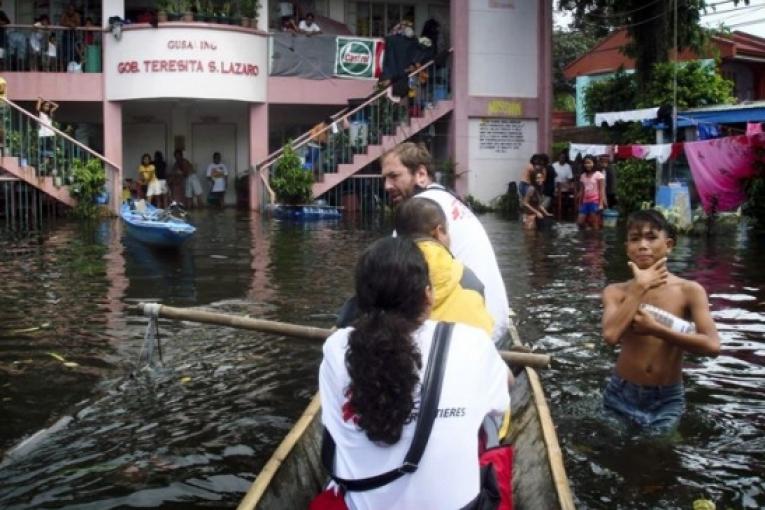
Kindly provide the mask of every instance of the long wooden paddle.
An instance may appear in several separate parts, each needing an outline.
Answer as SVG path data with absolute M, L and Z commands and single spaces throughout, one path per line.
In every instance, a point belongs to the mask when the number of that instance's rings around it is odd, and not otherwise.
M 138 309 L 146 316 L 156 316 L 170 319 L 209 324 L 219 325 L 228 327 L 314 340 L 325 340 L 334 330 L 309 326 L 305 326 L 275 321 L 251 318 L 191 308 L 179 308 L 153 303 L 138 303 Z M 523 352 L 506 351 L 502 350 L 500 354 L 505 361 L 513 365 L 524 366 L 535 368 L 545 368 L 550 365 L 551 357 L 548 355 Z

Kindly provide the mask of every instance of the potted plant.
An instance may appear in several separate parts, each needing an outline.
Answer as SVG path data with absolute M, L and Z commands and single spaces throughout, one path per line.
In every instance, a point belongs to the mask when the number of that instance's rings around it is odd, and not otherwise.
M 311 198 L 313 179 L 312 173 L 304 169 L 300 159 L 293 149 L 291 144 L 287 144 L 283 153 L 275 164 L 274 174 L 270 181 L 270 185 L 276 195 L 277 202 L 280 204 L 291 205 L 298 205 L 307 203 Z
M 259 0 L 255 0 L 251 11 L 251 20 L 250 20 L 252 28 L 257 28 L 258 24 L 260 10 L 262 6 L 261 2 Z
M 232 24 L 232 8 L 230 2 L 224 2 L 221 7 L 220 12 L 219 23 Z
M 166 0 L 166 5 L 165 6 L 167 14 L 167 21 L 176 21 L 180 20 L 181 14 L 180 6 L 179 4 L 179 0 Z
M 181 12 L 183 12 L 182 21 L 186 22 L 190 22 L 194 21 L 194 14 L 192 8 L 192 4 L 190 0 L 179 0 L 179 7 Z
M 157 16 L 158 22 L 168 22 L 168 13 L 170 9 L 170 0 L 159 0 L 157 3 Z
M 242 27 L 251 27 L 251 16 L 253 9 L 253 0 L 240 0 L 239 5 L 240 8 L 241 24 Z

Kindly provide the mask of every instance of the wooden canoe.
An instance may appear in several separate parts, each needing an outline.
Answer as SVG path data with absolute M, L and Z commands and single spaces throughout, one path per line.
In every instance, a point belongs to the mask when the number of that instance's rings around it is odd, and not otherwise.
M 515 510 L 575 510 L 573 499 L 564 467 L 562 454 L 538 373 L 527 366 L 517 376 L 511 388 L 512 425 L 509 440 L 514 446 L 513 490 Z M 238 506 L 238 510 L 265 510 L 306 509 L 311 499 L 322 489 L 328 479 L 320 460 L 322 430 L 319 393 L 312 398 L 307 408 L 267 462 Z M 511 323 L 511 337 L 515 345 L 521 345 L 517 331 Z

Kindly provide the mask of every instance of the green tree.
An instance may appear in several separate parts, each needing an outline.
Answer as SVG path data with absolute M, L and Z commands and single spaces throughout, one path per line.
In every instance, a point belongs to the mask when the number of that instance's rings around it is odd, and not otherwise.
M 643 202 L 649 202 L 654 199 L 655 177 L 656 166 L 654 162 L 650 161 L 635 159 L 631 159 L 620 162 L 616 166 L 616 173 L 618 176 L 616 183 L 616 190 L 618 207 L 622 214 L 626 215 L 641 208 Z
M 584 98 L 584 107 L 588 120 L 592 121 L 595 113 L 602 112 L 618 111 L 632 109 L 636 108 L 638 93 L 635 77 L 631 74 L 627 74 L 622 68 L 615 75 L 609 78 L 593 82 L 585 89 Z
M 734 86 L 733 82 L 722 77 L 713 65 L 708 65 L 698 60 L 677 64 L 677 107 L 682 109 L 732 103 L 736 100 L 733 96 Z M 673 103 L 673 75 L 676 64 L 668 62 L 654 65 L 653 71 L 647 88 L 638 98 L 637 107 L 650 107 Z
M 676 35 L 679 48 L 701 49 L 707 39 L 705 31 L 700 27 L 700 16 L 706 5 L 704 0 L 558 0 L 558 9 L 572 11 L 574 16 L 573 27 L 600 37 L 607 35 L 611 30 L 621 27 L 625 27 L 632 41 L 624 50 L 627 55 L 635 58 L 638 87 L 644 91 L 648 86 L 655 63 L 666 62 L 673 47 Z M 731 0 L 732 5 L 749 4 L 749 0 Z
M 96 197 L 104 191 L 104 186 L 106 183 L 106 175 L 102 162 L 97 159 L 91 159 L 84 162 L 79 158 L 73 160 L 72 165 L 73 174 L 72 176 L 73 182 L 70 188 L 70 195 L 78 201 L 72 212 L 73 216 L 82 219 L 92 219 L 98 217 L 100 207 L 96 203 Z
M 596 112 L 617 111 L 645 107 L 659 106 L 673 103 L 673 77 L 675 66 L 677 66 L 677 108 L 689 108 L 732 103 L 735 99 L 732 95 L 733 83 L 723 78 L 717 71 L 716 67 L 694 61 L 676 64 L 671 62 L 655 64 L 653 72 L 646 89 L 639 91 L 635 77 L 620 70 L 613 77 L 593 83 L 586 89 L 584 103 L 587 116 L 591 120 Z
M 586 32 L 576 30 L 574 31 L 555 30 L 553 34 L 553 46 L 552 53 L 554 77 L 553 88 L 556 94 L 566 93 L 570 94 L 575 91 L 573 80 L 566 80 L 563 72 L 566 66 L 587 52 L 596 43 L 596 38 Z

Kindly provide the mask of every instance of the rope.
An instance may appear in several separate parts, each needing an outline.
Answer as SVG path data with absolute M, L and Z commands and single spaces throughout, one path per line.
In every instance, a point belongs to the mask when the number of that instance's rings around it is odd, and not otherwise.
M 157 366 L 163 366 L 163 360 L 159 332 L 158 322 L 160 305 L 156 303 L 150 303 L 145 306 L 144 312 L 149 318 L 144 338 L 144 342 L 141 350 L 139 354 L 139 366 L 143 363 L 145 357 L 145 365 L 152 367 Z M 155 363 L 154 355 L 154 350 L 157 350 L 159 363 Z

